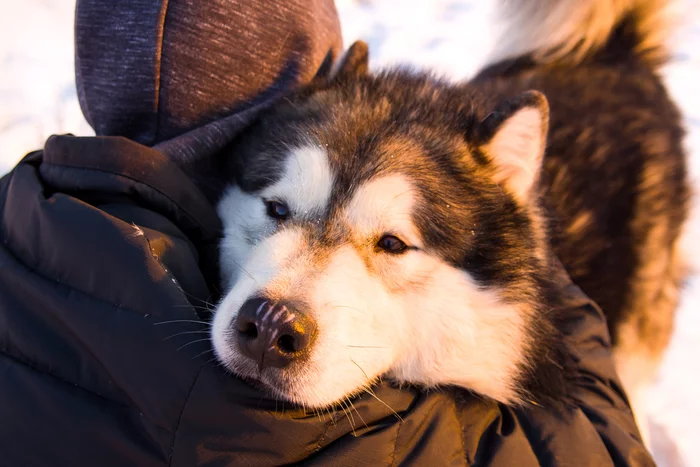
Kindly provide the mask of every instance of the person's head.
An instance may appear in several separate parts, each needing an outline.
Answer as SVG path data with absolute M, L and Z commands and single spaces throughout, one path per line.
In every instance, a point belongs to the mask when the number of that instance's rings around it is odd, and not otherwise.
M 114 2 L 110 0 L 77 0 L 75 34 L 76 82 L 81 109 L 98 136 L 122 136 L 146 145 L 159 148 L 177 162 L 185 166 L 216 153 L 249 121 L 256 108 L 297 85 L 311 79 L 327 56 L 336 57 L 341 46 L 340 28 L 333 0 L 289 0 L 279 1 L 257 0 L 143 0 L 135 2 Z

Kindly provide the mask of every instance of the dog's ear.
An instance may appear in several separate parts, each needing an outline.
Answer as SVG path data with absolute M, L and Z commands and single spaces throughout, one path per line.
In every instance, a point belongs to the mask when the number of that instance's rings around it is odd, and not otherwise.
M 341 58 L 331 76 L 333 79 L 344 78 L 351 78 L 361 76 L 368 74 L 369 68 L 369 52 L 368 45 L 362 41 L 355 41 Z
M 538 178 L 546 145 L 548 125 L 549 109 L 545 95 L 536 91 L 529 91 L 498 106 L 496 110 L 487 116 L 481 124 L 481 149 L 496 166 L 495 181 L 507 187 L 520 201 L 526 201 L 531 193 L 533 186 Z

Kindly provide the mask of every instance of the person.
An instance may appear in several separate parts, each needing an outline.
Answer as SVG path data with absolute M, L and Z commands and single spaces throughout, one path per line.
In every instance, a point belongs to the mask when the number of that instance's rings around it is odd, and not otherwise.
M 453 388 L 428 392 L 381 383 L 370 393 L 342 407 L 314 413 L 273 400 L 226 372 L 215 362 L 208 337 L 209 320 L 218 292 L 216 259 L 220 225 L 211 201 L 217 192 L 215 157 L 256 114 L 291 89 L 310 80 L 341 53 L 341 35 L 332 0 L 303 1 L 189 0 L 122 2 L 78 0 L 76 11 L 76 79 L 81 107 L 97 137 L 52 136 L 41 150 L 28 154 L 0 184 L 0 466 L 70 466 L 317 465 L 652 465 L 613 367 L 606 324 L 598 308 L 561 272 L 561 287 L 567 299 L 568 327 L 566 333 L 579 368 L 574 405 L 560 412 L 534 406 L 516 410 Z

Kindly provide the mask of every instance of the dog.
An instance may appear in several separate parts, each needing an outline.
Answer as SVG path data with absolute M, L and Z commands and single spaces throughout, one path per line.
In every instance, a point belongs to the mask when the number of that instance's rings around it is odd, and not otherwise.
M 467 83 L 454 84 L 424 72 L 400 68 L 369 74 L 367 45 L 355 42 L 335 68 L 326 63 L 311 84 L 292 93 L 263 114 L 231 144 L 223 174 L 231 182 L 217 205 L 224 227 L 220 258 L 226 291 L 213 316 L 212 339 L 218 361 L 237 375 L 264 388 L 275 397 L 310 408 L 325 408 L 364 391 L 380 378 L 429 388 L 444 385 L 463 387 L 504 404 L 546 403 L 566 398 L 570 364 L 557 309 L 557 290 L 552 281 L 551 255 L 558 257 L 576 284 L 602 307 L 609 324 L 615 362 L 624 387 L 635 395 L 649 383 L 669 341 L 684 269 L 677 241 L 687 215 L 689 191 L 681 119 L 657 72 L 666 59 L 663 14 L 667 5 L 659 0 L 524 0 L 503 2 L 503 14 L 511 24 L 489 65 Z

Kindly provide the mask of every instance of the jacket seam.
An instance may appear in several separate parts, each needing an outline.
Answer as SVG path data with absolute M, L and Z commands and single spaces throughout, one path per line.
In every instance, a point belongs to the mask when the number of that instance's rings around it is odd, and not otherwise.
M 311 451 L 311 453 L 315 453 L 319 451 L 320 451 L 322 442 L 324 441 L 332 424 L 336 424 L 336 416 L 332 414 L 330 421 L 326 422 L 325 428 L 320 437 L 317 443 L 315 448 Z
M 399 420 L 399 421 L 394 442 L 394 449 L 393 449 L 391 461 L 389 465 L 392 467 L 396 466 L 396 455 L 398 447 L 398 443 L 401 429 L 403 425 L 403 421 Z
M 188 392 L 179 415 L 177 423 L 175 429 L 173 433 L 173 440 L 170 451 L 169 458 L 168 466 L 171 466 L 173 461 L 173 456 L 177 442 L 178 435 L 180 426 L 186 409 L 191 397 L 193 391 L 199 379 L 204 368 L 203 364 L 199 369 L 199 370 Z
M 151 255 L 151 256 L 156 262 L 163 270 L 166 275 L 170 278 L 173 283 L 182 294 L 184 299 L 187 303 L 191 303 L 188 296 L 190 295 L 183 289 L 179 282 L 171 272 L 160 259 L 160 257 L 156 255 L 151 243 L 146 234 L 143 230 L 135 224 L 132 224 L 139 232 L 144 239 Z
M 463 415 L 463 407 L 461 406 L 461 402 L 455 402 L 455 409 L 453 413 L 455 417 L 457 423 L 460 427 L 460 444 L 463 454 L 463 458 L 465 462 L 465 466 L 471 465 L 472 463 L 469 459 L 469 454 L 468 454 L 464 437 L 465 437 L 464 424 L 460 420 L 460 415 Z

